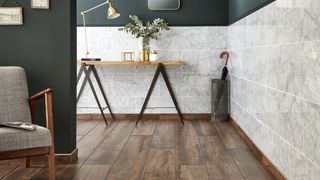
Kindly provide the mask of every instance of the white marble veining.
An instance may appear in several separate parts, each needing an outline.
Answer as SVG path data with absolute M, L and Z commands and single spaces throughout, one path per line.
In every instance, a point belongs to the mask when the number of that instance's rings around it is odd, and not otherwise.
M 188 64 L 181 66 L 168 66 L 166 69 L 181 109 L 183 113 L 210 113 L 210 79 L 220 77 L 220 71 L 223 66 L 223 62 L 219 58 L 220 53 L 227 49 L 227 27 L 172 27 L 170 31 L 164 32 L 158 41 L 151 41 L 151 48 L 160 51 L 159 58 L 167 60 L 185 60 Z M 98 71 L 112 108 L 115 113 L 139 113 L 155 72 L 156 66 L 97 66 Z M 126 33 L 118 31 L 118 27 L 89 27 L 87 29 L 90 57 L 98 57 L 104 60 L 121 60 L 120 51 L 126 51 L 138 52 L 138 40 L 134 38 Z M 173 103 L 163 81 L 161 76 L 154 90 L 148 106 L 152 107 L 157 106 L 173 107 Z M 78 103 L 78 113 L 86 113 L 99 112 L 98 109 L 84 107 L 97 107 L 92 94 L 87 86 Z M 78 26 L 78 60 L 85 56 L 85 48 L 84 29 Z M 154 109 L 145 111 L 152 113 L 176 113 L 175 109 Z
M 228 48 L 231 53 L 231 111 L 231 115 L 240 125 L 250 137 L 277 167 L 290 179 L 320 179 L 320 95 L 319 91 L 320 87 L 320 1 L 286 0 L 278 0 L 228 27 Z

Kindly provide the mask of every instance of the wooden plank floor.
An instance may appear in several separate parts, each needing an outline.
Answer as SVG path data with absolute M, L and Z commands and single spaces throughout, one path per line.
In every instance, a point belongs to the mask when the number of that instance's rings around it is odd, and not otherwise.
M 254 180 L 275 179 L 259 162 L 253 153 L 237 134 L 229 122 L 221 122 L 211 123 L 210 121 L 198 120 L 187 121 L 184 127 L 180 126 L 179 121 L 171 120 L 150 120 L 142 122 L 136 128 L 133 121 L 128 121 L 114 122 L 110 127 L 106 127 L 104 122 L 90 119 L 90 120 L 77 120 L 77 145 L 79 152 L 79 159 L 77 164 L 61 165 L 57 165 L 57 179 L 92 180 L 90 179 L 131 180 L 170 180 L 175 179 L 180 180 L 239 180 L 250 179 Z M 33 159 L 31 168 L 24 168 L 24 159 L 0 161 L 0 179 L 47 179 L 48 170 L 43 162 Z

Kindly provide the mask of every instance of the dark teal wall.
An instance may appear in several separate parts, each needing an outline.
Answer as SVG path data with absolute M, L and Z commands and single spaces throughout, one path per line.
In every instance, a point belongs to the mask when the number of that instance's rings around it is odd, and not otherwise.
M 76 70 L 76 66 L 75 62 L 76 56 L 76 21 L 75 12 L 76 4 L 75 0 L 51 0 L 51 10 L 38 10 L 30 9 L 30 1 L 18 1 L 24 8 L 24 25 L 20 26 L 0 26 L 0 66 L 21 66 L 26 70 L 29 84 L 29 91 L 30 95 L 35 93 L 48 87 L 52 87 L 54 91 L 53 103 L 56 153 L 69 153 L 76 148 L 76 141 L 75 116 L 76 112 L 75 97 L 76 90 L 75 86 Z M 37 112 L 36 123 L 44 124 L 44 115 L 41 106 L 43 102 L 37 104 Z
M 128 15 L 138 15 L 141 19 L 150 21 L 157 17 L 164 18 L 171 26 L 227 26 L 241 19 L 275 0 L 181 0 L 181 6 L 179 10 L 175 11 L 152 11 L 147 8 L 147 0 L 114 0 L 113 4 L 121 13 L 121 17 L 113 20 L 106 20 L 106 5 L 87 14 L 87 26 L 123 26 L 129 22 Z M 82 26 L 82 17 L 80 14 L 81 11 L 86 10 L 99 4 L 106 0 L 77 0 L 77 24 Z
M 261 8 L 274 1 L 276 0 L 229 0 L 229 24 L 231 24 L 239 20 L 252 13 Z
M 181 6 L 179 10 L 175 11 L 152 11 L 148 9 L 147 4 L 147 0 L 114 0 L 113 5 L 121 12 L 121 16 L 114 20 L 106 20 L 106 6 L 100 8 L 88 13 L 87 18 L 87 24 L 90 26 L 122 26 L 129 22 L 128 15 L 138 15 L 141 19 L 146 20 L 152 20 L 157 17 L 164 18 L 170 25 L 175 26 L 223 26 L 228 25 L 228 0 L 181 0 Z M 82 25 L 82 18 L 80 12 L 95 6 L 105 1 L 103 0 L 77 0 L 77 17 L 78 25 Z

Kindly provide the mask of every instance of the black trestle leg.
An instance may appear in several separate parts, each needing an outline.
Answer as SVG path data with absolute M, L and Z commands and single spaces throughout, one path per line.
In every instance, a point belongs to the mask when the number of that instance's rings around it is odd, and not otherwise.
M 97 83 L 99 87 L 105 101 L 107 107 L 109 111 L 113 121 L 115 121 L 116 120 L 111 108 L 109 103 L 107 99 L 107 97 L 105 93 L 99 77 L 96 69 L 93 65 L 90 65 L 89 68 L 93 73 Z
M 87 79 L 89 83 L 90 87 L 92 91 L 98 106 L 100 110 L 102 116 L 107 126 L 108 126 L 108 123 L 105 116 L 99 100 L 94 87 L 92 82 L 90 78 L 90 74 L 88 69 L 87 71 L 87 69 L 85 66 L 84 72 Z
M 138 118 L 136 122 L 136 127 L 143 116 L 143 114 L 145 110 L 151 95 L 153 90 L 156 83 L 161 70 L 159 65 L 158 67 L 155 74 L 150 87 L 145 100 L 144 102 Z
M 165 68 L 163 64 L 159 64 L 159 65 L 161 68 L 161 72 L 165 82 L 170 94 L 176 109 L 180 118 L 181 124 L 183 126 L 184 126 L 184 122 L 183 117 L 180 110 L 179 106 L 175 97 L 174 93 L 170 84 L 170 82 L 168 78 L 167 74 L 165 70 Z
M 80 98 L 86 83 L 87 83 L 87 79 L 85 74 L 84 77 L 84 79 L 83 80 L 78 94 L 76 100 L 77 103 L 79 99 Z M 86 68 L 86 66 L 85 65 L 81 65 L 79 72 L 77 76 L 77 84 L 78 84 L 81 77 L 84 72 L 84 71 Z M 89 74 L 90 76 L 90 71 Z
M 180 117 L 181 125 L 184 126 L 184 122 L 183 117 L 182 115 L 176 99 L 173 91 L 171 86 L 166 72 L 163 64 L 161 63 L 159 63 L 157 69 L 150 87 L 148 93 L 144 102 L 138 118 L 136 122 L 136 127 L 143 116 L 144 112 L 146 108 L 151 95 L 158 78 L 160 73 L 161 73 L 163 77 L 170 94 L 170 95 L 172 99 L 179 116 Z

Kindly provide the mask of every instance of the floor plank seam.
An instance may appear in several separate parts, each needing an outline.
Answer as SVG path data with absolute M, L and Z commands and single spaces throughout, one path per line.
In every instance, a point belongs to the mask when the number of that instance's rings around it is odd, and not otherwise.
M 233 153 L 231 153 L 231 150 L 230 153 L 232 160 L 236 166 L 240 174 L 241 175 L 243 180 L 244 180 L 246 179 L 238 164 L 235 159 Z M 223 141 L 223 146 L 227 149 L 225 150 L 229 150 L 228 151 L 233 148 L 228 148 L 224 142 L 222 136 L 221 132 L 219 131 L 216 125 L 216 123 L 212 122 L 216 130 L 217 130 L 218 136 L 221 141 L 222 143 Z
M 133 129 L 130 135 L 127 139 L 125 143 L 121 149 L 120 153 L 118 155 L 115 159 L 113 164 L 111 166 L 105 178 L 105 180 L 107 180 L 110 173 L 114 166 L 118 160 L 121 154 L 126 146 L 136 127 L 134 128 Z M 118 123 L 117 126 L 122 127 L 118 125 L 121 123 Z M 133 127 L 131 126 L 130 126 L 128 127 Z
M 104 137 L 96 148 L 94 148 L 94 149 L 86 159 L 82 163 L 79 167 L 75 174 L 71 177 L 71 179 L 75 177 L 78 172 L 88 160 L 92 155 L 98 148 L 103 142 L 110 134 L 111 133 L 112 133 L 115 128 L 120 123 L 118 122 L 114 122 L 117 123 L 109 133 Z M 102 123 L 105 123 L 103 122 L 99 122 L 101 123 L 97 123 L 97 126 Z M 111 124 L 107 127 L 110 128 L 111 128 L 112 124 Z M 88 133 L 92 131 L 94 128 L 92 128 Z
M 102 122 L 95 122 L 95 126 L 94 124 L 91 128 L 90 127 L 84 135 L 81 135 L 84 137 L 85 136 L 95 128 Z
M 84 135 L 80 135 L 83 136 L 78 140 L 77 144 L 79 142 L 87 135 L 95 128 L 102 122 L 96 122 L 95 125 L 90 128 L 90 130 L 88 130 Z M 77 136 L 78 136 L 78 135 L 77 134 Z
M 143 178 L 145 167 L 147 160 L 150 150 L 152 142 L 154 135 L 153 133 L 150 143 L 149 142 L 149 146 L 146 154 L 146 156 L 144 160 L 143 166 L 141 167 L 143 167 L 140 173 L 140 180 L 144 179 Z
M 3 179 L 10 175 L 10 173 L 11 173 L 19 167 L 23 165 L 24 164 L 20 165 L 17 166 L 13 169 L 7 173 L 2 177 L 0 177 L 0 179 Z M 10 165 L 9 164 L 9 166 L 10 166 Z

